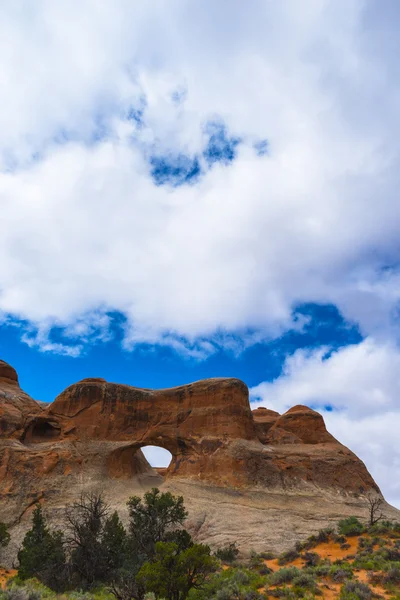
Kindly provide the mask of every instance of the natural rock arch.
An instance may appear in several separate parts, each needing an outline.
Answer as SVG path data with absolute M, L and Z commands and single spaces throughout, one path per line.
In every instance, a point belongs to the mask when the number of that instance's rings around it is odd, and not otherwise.
M 294 407 L 283 415 L 266 409 L 251 411 L 247 387 L 242 381 L 231 378 L 209 379 L 174 388 L 159 390 L 142 389 L 94 378 L 86 379 L 70 386 L 45 408 L 37 403 L 20 389 L 16 372 L 9 365 L 0 362 L 0 396 L 4 397 L 0 409 L 0 436 L 3 440 L 0 450 L 0 489 L 8 490 L 13 480 L 13 471 L 19 473 L 21 489 L 35 488 L 38 479 L 66 475 L 80 481 L 107 478 L 127 478 L 150 468 L 139 448 L 148 445 L 162 446 L 174 455 L 166 476 L 198 480 L 229 487 L 246 486 L 260 486 L 264 488 L 301 487 L 309 485 L 357 493 L 370 489 L 378 489 L 362 462 L 328 433 L 321 415 L 305 406 Z

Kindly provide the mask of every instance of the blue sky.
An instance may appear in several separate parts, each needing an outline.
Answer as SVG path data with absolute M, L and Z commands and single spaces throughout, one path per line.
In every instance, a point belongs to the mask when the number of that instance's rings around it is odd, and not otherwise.
M 290 330 L 277 339 L 260 341 L 242 349 L 235 347 L 231 350 L 216 346 L 214 352 L 202 358 L 187 356 L 167 346 L 141 344 L 129 350 L 122 348 L 123 332 L 120 327 L 120 318 L 115 317 L 116 323 L 112 328 L 112 339 L 86 345 L 78 356 L 64 356 L 54 352 L 42 352 L 21 341 L 20 323 L 2 326 L 0 352 L 11 363 L 17 367 L 21 386 L 35 398 L 49 403 L 67 386 L 83 378 L 93 376 L 103 377 L 109 381 L 124 382 L 135 386 L 157 388 L 170 387 L 209 377 L 231 376 L 243 379 L 249 387 L 255 386 L 265 379 L 274 380 L 281 374 L 285 358 L 297 350 L 325 346 L 331 350 L 359 342 L 362 338 L 356 326 L 345 322 L 334 306 L 306 305 L 298 308 L 298 315 L 304 318 L 300 329 Z
M 363 458 L 389 500 L 400 506 L 400 380 L 399 319 L 400 281 L 399 122 L 400 75 L 398 69 L 400 8 L 397 0 L 323 0 L 268 2 L 164 0 L 130 1 L 17 2 L 6 0 L 0 9 L 1 99 L 0 126 L 0 356 L 18 369 L 22 386 L 35 398 L 50 401 L 69 384 L 89 375 L 146 387 L 165 387 L 213 376 L 239 376 L 249 385 L 253 406 L 265 405 L 282 412 L 298 402 L 321 409 L 331 432 Z

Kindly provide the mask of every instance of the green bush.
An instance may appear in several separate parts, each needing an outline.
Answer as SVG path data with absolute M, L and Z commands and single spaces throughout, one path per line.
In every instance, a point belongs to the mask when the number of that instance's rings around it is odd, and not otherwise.
M 267 560 L 272 560 L 276 558 L 276 554 L 275 553 L 266 551 L 267 552 L 263 552 L 259 553 L 259 555 L 262 559 Z
M 7 526 L 2 522 L 0 522 L 0 546 L 5 548 L 8 544 L 10 540 L 10 534 L 9 534 Z
M 280 565 L 284 565 L 297 559 L 300 555 L 298 551 L 294 549 L 292 549 L 280 555 L 278 559 L 278 564 Z
M 330 573 L 331 565 L 329 561 L 325 560 L 324 562 L 316 566 L 312 567 L 306 567 L 305 566 L 304 571 L 314 576 L 319 577 L 325 577 L 329 575 Z
M 292 581 L 293 586 L 296 586 L 314 591 L 317 587 L 317 583 L 313 576 L 310 574 L 305 573 L 301 572 L 300 574 L 295 577 Z
M 220 560 L 227 563 L 231 563 L 235 561 L 239 553 L 239 550 L 235 541 L 226 546 L 219 549 L 215 552 L 215 556 Z
M 391 566 L 384 577 L 384 584 L 396 584 L 394 585 L 400 584 L 400 568 L 397 566 Z
M 258 568 L 264 564 L 264 559 L 258 554 L 254 552 L 252 552 L 248 563 L 249 568 Z
M 373 593 L 370 587 L 366 584 L 356 581 L 349 581 L 344 584 L 341 589 L 340 596 L 340 600 L 371 600 Z
M 386 548 L 382 550 L 382 555 L 384 559 L 392 562 L 400 562 L 400 549 L 396 548 Z
M 265 576 L 270 574 L 273 572 L 267 565 L 263 564 L 257 568 L 257 571 L 260 575 Z
M 339 521 L 338 526 L 338 531 L 340 535 L 347 536 L 354 536 L 359 535 L 364 532 L 365 529 L 363 524 L 354 516 L 347 518 Z
M 384 556 L 384 551 L 371 552 L 365 551 L 358 552 L 353 563 L 354 568 L 363 569 L 370 571 L 377 571 L 384 570 L 387 565 L 387 561 Z
M 320 530 L 316 537 L 318 543 L 326 543 L 330 541 L 330 538 L 334 531 L 332 528 L 326 528 L 321 530 Z
M 296 567 L 287 567 L 280 569 L 271 575 L 270 580 L 271 585 L 279 585 L 283 583 L 289 583 L 293 581 L 293 579 L 301 574 L 301 571 Z
M 157 542 L 155 546 L 155 556 L 153 561 L 144 563 L 137 576 L 138 583 L 143 586 L 146 591 L 152 591 L 159 597 L 169 600 L 185 600 L 191 588 L 200 589 L 205 586 L 209 577 L 217 568 L 217 560 L 211 555 L 209 546 L 199 544 L 195 544 L 180 552 L 178 545 L 172 542 Z
M 39 592 L 33 591 L 28 589 L 24 587 L 14 587 L 7 590 L 1 592 L 0 596 L 1 600 L 41 600 L 42 597 Z
M 301 557 L 304 559 L 306 568 L 307 567 L 311 567 L 316 566 L 321 562 L 321 559 L 318 553 L 314 552 L 307 552 Z
M 330 567 L 329 574 L 332 579 L 335 583 L 341 583 L 353 577 L 353 570 L 351 564 L 344 561 L 340 561 L 339 563 L 335 564 Z
M 220 571 L 211 576 L 203 590 L 192 590 L 190 597 L 191 600 L 232 600 L 233 598 L 242 600 L 246 598 L 253 598 L 257 599 L 263 597 L 256 591 L 267 583 L 268 578 L 260 576 L 259 573 L 243 568 L 231 568 L 226 570 Z

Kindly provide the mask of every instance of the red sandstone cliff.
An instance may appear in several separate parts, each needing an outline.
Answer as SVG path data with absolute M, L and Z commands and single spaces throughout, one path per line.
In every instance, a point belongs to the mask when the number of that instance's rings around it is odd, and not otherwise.
M 336 488 L 348 493 L 361 493 L 377 487 L 362 462 L 328 433 L 321 415 L 305 406 L 297 406 L 282 415 L 267 409 L 251 411 L 246 384 L 236 379 L 211 379 L 165 390 L 140 389 L 121 384 L 109 383 L 102 379 L 86 379 L 69 387 L 44 409 L 20 389 L 15 370 L 4 362 L 0 364 L 1 430 L 0 494 L 11 494 L 16 472 L 28 489 L 39 485 L 45 487 L 53 472 L 67 476 L 90 471 L 90 449 L 95 443 L 98 455 L 103 457 L 103 478 L 129 478 L 150 469 L 139 449 L 146 445 L 156 445 L 169 449 L 173 458 L 165 477 L 178 477 L 206 481 L 225 486 L 241 486 L 296 487 L 308 482 L 323 488 Z
M 222 540 L 262 546 L 266 538 L 275 539 L 275 548 L 283 548 L 295 541 L 300 522 L 304 535 L 351 510 L 363 510 L 362 496 L 370 490 L 381 493 L 361 460 L 328 433 L 321 415 L 305 406 L 295 406 L 282 415 L 263 407 L 251 411 L 246 384 L 236 379 L 211 379 L 165 390 L 140 389 L 99 379 L 86 379 L 67 388 L 49 405 L 38 404 L 20 388 L 15 370 L 0 360 L 0 519 L 12 525 L 20 537 L 26 529 L 31 508 L 38 501 L 45 503 L 56 521 L 60 509 L 84 490 L 103 489 L 120 510 L 133 490 L 142 490 L 155 485 L 183 493 L 192 515 L 193 532 L 203 541 Z M 148 444 L 167 448 L 173 457 L 169 468 L 158 472 L 150 467 L 140 449 Z

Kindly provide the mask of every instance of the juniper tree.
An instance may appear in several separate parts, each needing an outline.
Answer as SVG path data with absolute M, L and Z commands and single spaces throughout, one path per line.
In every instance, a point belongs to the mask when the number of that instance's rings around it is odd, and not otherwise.
M 32 528 L 27 532 L 25 536 L 18 554 L 19 567 L 18 572 L 20 578 L 24 580 L 29 578 L 36 577 L 46 585 L 50 586 L 54 589 L 60 589 L 64 586 L 65 568 L 65 554 L 63 542 L 63 537 L 60 531 L 51 532 L 48 527 L 39 504 L 33 512 Z

